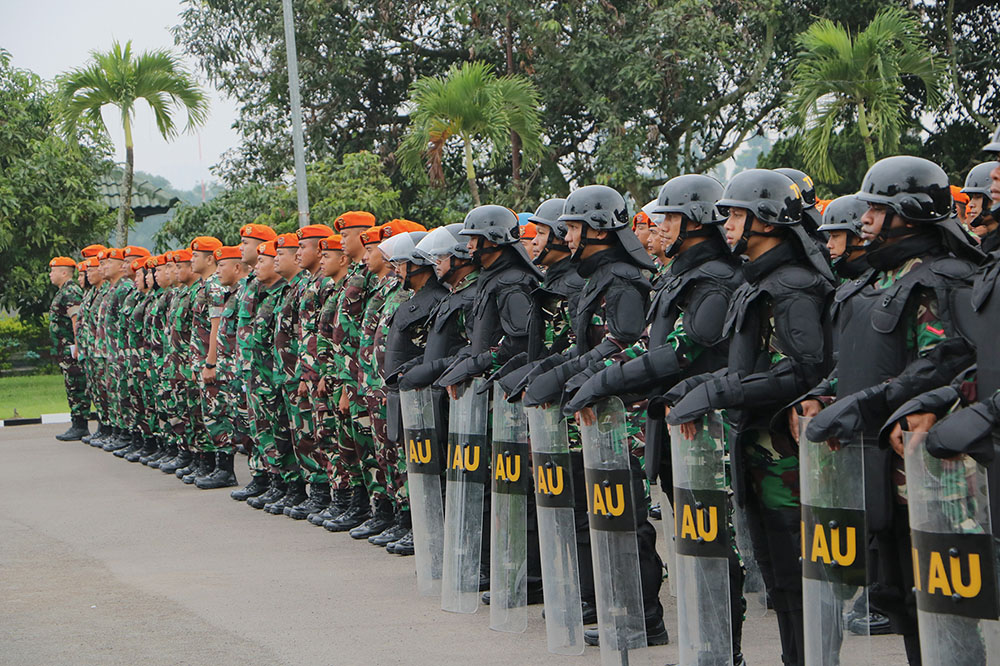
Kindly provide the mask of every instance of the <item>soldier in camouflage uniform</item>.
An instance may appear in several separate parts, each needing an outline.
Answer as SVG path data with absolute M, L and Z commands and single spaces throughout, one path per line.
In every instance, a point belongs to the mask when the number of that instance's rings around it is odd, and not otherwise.
M 98 429 L 91 435 L 84 435 L 82 441 L 88 443 L 94 438 L 101 439 L 107 432 L 106 418 L 100 408 L 97 386 L 97 370 L 95 356 L 95 329 L 94 324 L 99 303 L 98 296 L 103 293 L 101 289 L 103 278 L 97 254 L 107 248 L 95 245 L 86 247 L 82 252 L 86 259 L 82 262 L 86 276 L 86 285 L 78 319 L 77 336 L 78 355 L 84 374 L 88 401 L 93 405 L 98 421 Z
M 131 445 L 131 425 L 128 421 L 122 389 L 121 375 L 125 370 L 124 353 L 124 334 L 122 328 L 123 314 L 127 298 L 135 289 L 126 260 L 128 248 L 112 248 L 108 253 L 106 274 L 113 285 L 103 304 L 101 319 L 99 323 L 104 341 L 106 389 L 108 396 L 108 408 L 113 427 L 113 434 L 102 447 L 106 451 L 114 451 Z
M 115 456 L 135 463 L 144 452 L 149 452 L 154 444 L 150 416 L 155 413 L 150 395 L 149 370 L 150 363 L 147 331 L 145 327 L 147 312 L 152 299 L 149 292 L 155 285 L 151 279 L 151 269 L 147 271 L 147 263 L 156 261 L 151 257 L 140 257 L 130 261 L 130 269 L 136 290 L 130 295 L 128 311 L 123 325 L 125 333 L 126 359 L 129 368 L 128 377 L 124 379 L 125 393 L 135 427 L 130 447 L 113 452 Z
M 237 359 L 234 368 L 243 387 L 236 405 L 240 421 L 247 424 L 249 442 L 248 451 L 248 464 L 251 474 L 251 480 L 246 487 L 232 491 L 231 496 L 234 500 L 243 501 L 262 495 L 270 488 L 271 482 L 256 428 L 256 420 L 252 418 L 249 406 L 250 380 L 252 355 L 247 345 L 252 325 L 260 285 L 256 277 L 255 268 L 258 261 L 257 249 L 263 242 L 276 240 L 276 234 L 268 225 L 248 224 L 240 228 L 240 249 L 242 262 L 249 267 L 249 273 L 239 281 L 235 297 L 236 339 L 236 351 Z
M 285 263 L 278 265 L 276 241 L 268 241 L 256 247 L 258 258 L 256 269 L 257 293 L 253 317 L 245 337 L 241 343 L 250 355 L 250 371 L 248 375 L 248 400 L 251 418 L 257 423 L 253 428 L 262 459 L 267 466 L 270 477 L 269 489 L 262 494 L 247 498 L 247 504 L 253 508 L 262 509 L 281 499 L 288 489 L 288 480 L 292 482 L 301 478 L 292 447 L 291 429 L 282 389 L 284 374 L 275 353 L 278 346 L 276 338 L 279 332 L 278 312 L 286 291 L 291 288 L 285 275 L 295 276 L 298 266 L 292 261 L 289 269 Z
M 365 484 L 361 458 L 357 453 L 371 446 L 370 420 L 364 400 L 359 394 L 361 373 L 358 361 L 361 323 L 365 306 L 371 291 L 372 277 L 361 263 L 364 253 L 360 234 L 375 225 L 375 216 L 365 211 L 348 211 L 334 220 L 334 227 L 341 234 L 343 250 L 352 263 L 338 296 L 331 336 L 330 356 L 334 365 L 333 375 L 336 379 L 334 396 L 340 416 L 348 420 L 338 442 L 341 465 L 347 475 L 351 491 L 344 511 L 338 516 L 324 522 L 323 527 L 331 532 L 349 531 L 371 518 L 370 499 Z
M 307 276 L 298 301 L 297 328 L 297 361 L 296 374 L 299 380 L 294 398 L 297 417 L 292 421 L 297 436 L 295 450 L 305 480 L 309 485 L 309 494 L 302 502 L 282 508 L 285 514 L 296 520 L 303 520 L 312 514 L 318 514 L 330 504 L 331 491 L 327 468 L 327 457 L 320 447 L 316 426 L 326 417 L 326 401 L 319 399 L 317 390 L 320 378 L 318 340 L 319 320 L 323 306 L 334 290 L 334 283 L 321 272 L 320 242 L 334 233 L 327 225 L 309 225 L 298 230 L 297 234 L 299 241 L 295 259 Z
M 109 277 L 109 257 L 110 249 L 100 250 L 97 258 L 97 266 L 92 269 L 96 277 L 96 292 L 88 313 L 88 326 L 90 330 L 88 355 L 90 368 L 88 386 L 97 412 L 100 425 L 99 430 L 87 443 L 96 447 L 102 447 L 114 434 L 109 407 L 109 401 L 106 386 L 106 336 L 102 324 L 108 300 L 113 284 Z
M 177 286 L 178 265 L 175 261 L 175 252 L 167 251 L 162 257 L 155 269 L 155 280 L 159 289 L 150 314 L 150 344 L 153 363 L 155 367 L 153 391 L 157 422 L 156 428 L 159 447 L 157 452 L 139 460 L 152 468 L 159 469 L 161 465 L 171 462 L 179 453 L 177 442 L 173 435 L 171 421 L 171 406 L 173 379 L 176 371 L 173 367 L 170 347 L 172 322 L 171 314 L 176 297 L 181 293 Z
M 89 404 L 86 393 L 85 376 L 78 360 L 78 350 L 75 330 L 79 324 L 77 320 L 84 292 L 74 279 L 75 260 L 67 257 L 55 257 L 50 262 L 50 281 L 58 290 L 50 306 L 49 330 L 52 343 L 52 353 L 62 372 L 71 416 L 71 427 L 56 438 L 62 441 L 78 440 L 89 433 L 87 418 Z

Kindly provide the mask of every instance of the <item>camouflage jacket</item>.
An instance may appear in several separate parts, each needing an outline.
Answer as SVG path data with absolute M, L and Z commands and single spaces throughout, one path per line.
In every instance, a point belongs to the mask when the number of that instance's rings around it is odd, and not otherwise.
M 90 318 L 90 324 L 92 332 L 92 345 L 93 355 L 104 359 L 109 353 L 106 328 L 103 326 L 107 316 L 107 310 L 110 306 L 110 296 L 113 285 L 106 280 L 98 288 L 98 292 L 95 296 L 93 311 Z
M 318 319 L 317 354 L 317 371 L 320 377 L 325 380 L 328 391 L 332 391 L 339 387 L 339 379 L 336 375 L 336 366 L 333 356 L 333 348 L 332 337 L 336 321 L 337 309 L 341 293 L 346 282 L 346 277 L 336 281 L 331 281 L 329 294 L 320 311 Z
M 241 372 L 248 373 L 251 366 L 252 354 L 247 345 L 247 341 L 252 331 L 254 315 L 256 310 L 260 284 L 256 278 L 256 274 L 252 272 L 239 281 L 236 294 L 236 334 L 239 356 L 239 367 Z
M 275 369 L 276 323 L 280 301 L 289 288 L 287 280 L 280 279 L 268 288 L 260 284 L 257 290 L 254 315 L 249 328 L 249 333 L 244 343 L 251 356 L 249 379 L 256 385 L 265 385 L 276 387 L 279 382 L 279 376 L 283 374 Z
M 52 354 L 58 358 L 70 356 L 70 346 L 76 343 L 76 339 L 71 318 L 79 315 L 83 296 L 82 289 L 75 281 L 69 280 L 59 288 L 51 303 L 49 313 L 49 330 L 52 343 Z
M 228 376 L 240 374 L 240 370 L 242 357 L 236 354 L 242 353 L 242 349 L 238 349 L 238 321 L 239 295 L 242 285 L 237 285 L 227 288 L 220 289 L 220 300 L 213 305 L 211 317 L 219 317 L 219 326 L 217 336 L 216 355 L 217 373 Z
M 334 282 L 320 274 L 309 276 L 304 286 L 299 301 L 298 324 L 298 363 L 297 374 L 301 380 L 315 384 L 320 380 L 318 343 L 319 329 L 319 318 L 323 306 L 333 292 Z
M 192 317 L 193 297 L 198 285 L 198 281 L 189 286 L 178 285 L 176 294 L 173 300 L 170 315 L 171 326 L 170 333 L 170 354 L 173 365 L 180 376 L 189 381 L 193 381 L 195 377 L 191 359 Z
M 128 298 L 138 291 L 132 280 L 122 277 L 115 285 L 110 296 L 110 303 L 107 309 L 107 318 L 104 324 L 107 328 L 108 344 L 111 356 L 117 363 L 122 363 L 125 350 L 125 338 L 127 327 L 127 318 L 134 304 L 134 299 Z
M 362 375 L 362 385 L 366 386 L 370 391 L 381 395 L 382 383 L 378 375 L 376 364 L 376 336 L 387 299 L 392 293 L 399 290 L 401 282 L 395 274 L 391 273 L 380 279 L 376 277 L 362 317 L 362 323 L 359 341 L 359 364 Z M 380 352 L 384 357 L 384 343 Z
M 384 302 L 379 314 L 373 339 L 373 360 L 370 378 L 366 373 L 366 380 L 369 385 L 376 384 L 384 384 L 386 371 L 385 366 L 385 353 L 387 340 L 393 315 L 402 303 L 406 302 L 414 294 L 411 290 L 404 288 L 402 280 L 393 274 L 383 297 Z
M 199 371 L 204 365 L 208 352 L 211 335 L 212 320 L 213 316 L 212 311 L 223 298 L 223 288 L 216 274 L 212 274 L 209 278 L 196 280 L 191 296 L 191 361 Z
M 353 263 L 350 268 L 339 296 L 331 339 L 331 350 L 334 363 L 334 374 L 340 384 L 345 384 L 359 388 L 362 378 L 358 358 L 361 334 L 361 324 L 365 306 L 371 290 L 371 274 L 360 263 Z
M 77 329 L 75 336 L 79 358 L 90 357 L 93 353 L 93 327 L 92 323 L 96 307 L 96 297 L 100 288 L 88 287 L 83 290 L 83 294 L 78 315 Z
M 298 373 L 298 330 L 299 300 L 308 286 L 309 272 L 301 271 L 284 283 L 284 287 L 277 306 L 274 321 L 273 342 L 274 369 L 276 377 L 283 377 L 281 381 L 287 384 L 298 384 L 300 377 Z

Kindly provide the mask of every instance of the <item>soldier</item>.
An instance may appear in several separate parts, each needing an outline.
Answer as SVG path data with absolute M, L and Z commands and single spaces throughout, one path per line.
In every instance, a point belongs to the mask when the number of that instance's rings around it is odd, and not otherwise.
M 130 462 L 137 462 L 144 451 L 151 451 L 154 445 L 152 425 L 149 418 L 155 412 L 151 398 L 150 383 L 149 333 L 145 326 L 147 311 L 152 299 L 151 289 L 155 289 L 155 283 L 151 279 L 151 270 L 146 269 L 150 261 L 155 265 L 155 260 L 148 256 L 132 260 L 131 269 L 136 289 L 131 298 L 132 304 L 124 323 L 127 349 L 126 359 L 131 371 L 124 383 L 129 397 L 129 404 L 137 426 L 131 446 L 115 451 L 114 455 Z
M 192 293 L 199 276 L 191 269 L 192 252 L 189 248 L 173 251 L 176 275 L 175 291 L 168 316 L 169 324 L 168 356 L 167 367 L 170 372 L 169 380 L 170 390 L 167 400 L 167 407 L 170 414 L 170 424 L 171 436 L 180 451 L 175 458 L 159 465 L 160 472 L 174 474 L 182 478 L 191 472 L 191 467 L 195 461 L 194 434 L 187 407 L 194 403 L 194 397 L 188 394 L 196 388 L 191 363 Z
M 832 272 L 812 237 L 801 225 L 803 204 L 798 185 L 785 175 L 757 168 L 737 174 L 727 185 L 717 207 L 726 218 L 725 233 L 732 252 L 749 258 L 742 270 L 747 281 L 732 296 L 723 333 L 730 341 L 727 367 L 713 375 L 693 377 L 668 392 L 669 422 L 694 435 L 693 421 L 713 410 L 726 409 L 736 435 L 729 440 L 734 463 L 732 483 L 736 500 L 748 523 L 753 549 L 778 620 L 784 664 L 802 664 L 804 659 L 800 549 L 797 442 L 782 430 L 771 428 L 771 420 L 789 402 L 819 382 L 829 368 L 831 353 L 824 314 L 832 286 Z
M 1000 247 L 1000 233 L 998 233 L 998 221 L 994 219 L 991 209 L 991 173 L 1000 167 L 1000 162 L 992 161 L 979 164 L 971 169 L 966 178 L 965 184 L 961 191 L 969 197 L 969 201 L 966 207 L 966 215 L 968 220 L 968 225 L 980 240 L 980 248 L 986 253 L 991 253 Z
M 79 440 L 90 433 L 87 421 L 89 402 L 86 393 L 85 376 L 79 362 L 76 335 L 80 305 L 83 299 L 83 290 L 74 280 L 75 261 L 67 257 L 55 257 L 50 262 L 50 281 L 58 290 L 50 306 L 49 330 L 52 341 L 52 353 L 62 372 L 71 416 L 71 428 L 55 438 L 61 441 Z
M 150 314 L 151 348 L 155 372 L 154 400 L 157 412 L 157 427 L 160 449 L 158 453 L 140 460 L 152 468 L 159 469 L 161 465 L 172 461 L 180 453 L 173 435 L 170 421 L 172 417 L 171 407 L 173 379 L 176 372 L 173 367 L 170 345 L 171 335 L 171 314 L 174 301 L 180 292 L 177 288 L 177 264 L 174 260 L 174 252 L 168 251 L 162 255 L 162 264 L 159 260 L 155 272 L 155 281 L 160 290 Z
M 164 279 L 167 271 L 172 269 L 171 263 L 169 270 L 166 256 L 162 254 L 147 259 L 146 264 L 147 295 L 148 303 L 145 309 L 143 325 L 143 335 L 146 345 L 146 378 L 143 385 L 145 402 L 148 410 L 147 415 L 148 426 L 152 434 L 146 448 L 125 458 L 131 462 L 137 461 L 147 465 L 153 460 L 158 460 L 168 453 L 166 437 L 167 423 L 166 409 L 161 400 L 161 387 L 163 371 L 162 361 L 163 355 L 163 327 L 164 305 L 169 295 L 168 290 L 172 283 Z
M 122 315 L 126 299 L 136 287 L 128 275 L 128 267 L 125 263 L 127 248 L 111 248 L 105 257 L 106 277 L 111 284 L 110 291 L 104 301 L 99 325 L 104 343 L 105 361 L 104 373 L 105 383 L 104 389 L 108 397 L 108 412 L 113 425 L 111 437 L 107 439 L 101 448 L 106 451 L 114 451 L 131 445 L 130 425 L 127 421 L 127 415 L 123 407 L 120 386 L 120 376 L 124 372 L 121 327 Z
M 251 480 L 246 487 L 231 492 L 231 498 L 238 501 L 245 501 L 252 497 L 258 497 L 270 488 L 270 480 L 262 451 L 257 445 L 260 440 L 255 433 L 256 421 L 251 416 L 249 406 L 251 361 L 252 355 L 246 347 L 254 311 L 257 301 L 258 283 L 254 270 L 258 260 L 257 248 L 262 243 L 276 239 L 276 233 L 267 225 L 247 224 L 240 228 L 240 250 L 242 262 L 250 268 L 248 274 L 240 279 L 235 297 L 236 317 L 237 360 L 235 370 L 244 388 L 239 394 L 237 409 L 241 421 L 248 424 L 250 446 L 248 450 L 248 464 L 251 474 Z
M 100 245 L 92 245 L 84 248 L 80 253 L 85 257 L 84 268 L 88 287 L 84 289 L 84 294 L 78 318 L 77 334 L 78 344 L 78 356 L 84 372 L 88 401 L 93 404 L 98 420 L 98 427 L 93 435 L 84 435 L 82 439 L 83 443 L 89 443 L 93 437 L 100 439 L 108 432 L 106 418 L 100 408 L 97 386 L 97 373 L 94 324 L 99 306 L 99 295 L 103 295 L 102 285 L 103 277 L 99 267 L 98 253 L 107 249 Z
M 109 353 L 106 320 L 112 292 L 120 270 L 110 256 L 116 252 L 123 256 L 122 252 L 113 248 L 108 248 L 99 252 L 96 274 L 99 279 L 98 293 L 95 295 L 93 311 L 90 317 L 93 334 L 92 354 L 93 366 L 93 394 L 99 417 L 103 418 L 102 423 L 106 426 L 103 435 L 94 437 L 88 442 L 91 446 L 102 447 L 115 437 L 116 430 L 111 412 L 111 404 L 109 391 L 108 366 Z

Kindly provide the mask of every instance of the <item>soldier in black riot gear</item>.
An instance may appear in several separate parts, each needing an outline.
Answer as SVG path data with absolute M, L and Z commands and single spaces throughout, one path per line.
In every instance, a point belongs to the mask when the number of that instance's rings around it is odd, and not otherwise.
M 991 183 L 991 173 L 996 169 L 1000 168 L 1000 162 L 992 161 L 975 165 L 968 174 L 964 186 L 961 191 L 969 196 L 969 202 L 966 207 L 969 226 L 980 239 L 980 246 L 983 251 L 989 253 L 1000 248 L 1000 233 L 998 233 L 998 221 L 992 216 Z
M 725 409 L 735 431 L 729 447 L 733 461 L 733 490 L 750 529 L 754 552 L 778 620 L 784 664 L 800 664 L 803 660 L 802 602 L 799 551 L 798 445 L 785 433 L 770 427 L 770 419 L 789 401 L 817 383 L 828 371 L 831 353 L 825 315 L 833 275 L 810 237 L 799 224 L 802 214 L 800 188 L 785 175 L 757 168 L 736 175 L 727 185 L 718 206 L 727 219 L 724 227 L 731 250 L 748 258 L 742 269 L 747 281 L 736 290 L 730 303 L 722 334 L 730 339 L 728 367 L 711 375 L 692 378 L 676 386 L 664 397 L 671 408 L 667 421 L 691 429 L 689 423 L 713 410 Z
M 821 404 L 815 401 L 803 402 L 803 413 L 814 416 L 806 434 L 811 441 L 846 442 L 876 435 L 887 417 L 908 398 L 945 383 L 969 362 L 967 346 L 958 334 L 952 308 L 953 293 L 970 283 L 978 254 L 956 221 L 947 176 L 939 166 L 920 157 L 898 156 L 880 160 L 867 173 L 857 196 L 870 207 L 863 217 L 862 235 L 869 243 L 868 262 L 877 272 L 871 285 L 855 291 L 843 301 L 838 319 L 840 344 L 835 403 L 817 414 Z M 903 634 L 910 663 L 920 663 L 914 598 L 908 593 L 913 584 L 908 518 L 904 502 L 902 458 L 865 451 L 867 527 L 877 540 L 881 573 L 872 590 L 871 601 L 889 616 L 895 629 Z
M 602 367 L 604 360 L 622 352 L 638 340 L 645 323 L 634 314 L 644 311 L 650 287 L 641 271 L 654 269 L 651 260 L 632 231 L 625 201 L 619 193 L 606 186 L 590 185 L 570 193 L 557 222 L 565 224 L 567 245 L 578 274 L 586 281 L 575 309 L 569 312 L 575 337 L 574 344 L 561 353 L 554 353 L 538 362 L 525 377 L 524 403 L 529 406 L 559 403 L 564 399 L 563 389 L 572 385 L 575 377 Z M 667 642 L 667 632 L 662 622 L 662 608 L 657 597 L 661 581 L 661 563 L 655 551 L 655 530 L 648 521 L 648 504 L 641 481 L 638 458 L 633 457 L 633 493 L 639 556 L 639 566 L 648 644 L 661 644 Z M 577 522 L 581 580 L 584 603 L 594 604 L 592 567 L 585 513 Z M 586 488 L 581 458 L 573 463 L 574 487 Z M 596 644 L 597 632 L 588 632 L 587 641 Z M 586 506 L 581 497 L 576 510 L 584 513 Z M 519 387 L 513 397 L 518 398 Z
M 855 195 L 840 196 L 828 204 L 823 213 L 823 223 L 817 230 L 828 234 L 827 246 L 835 273 L 842 281 L 855 280 L 870 270 L 864 255 L 867 249 L 861 235 L 861 218 L 867 210 L 867 205 Z

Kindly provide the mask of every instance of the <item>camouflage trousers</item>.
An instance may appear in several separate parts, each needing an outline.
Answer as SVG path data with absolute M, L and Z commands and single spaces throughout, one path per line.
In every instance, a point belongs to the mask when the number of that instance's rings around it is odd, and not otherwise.
M 252 376 L 247 398 L 250 419 L 253 424 L 251 431 L 255 434 L 251 447 L 256 451 L 250 455 L 251 461 L 256 458 L 264 468 L 271 473 L 279 475 L 285 482 L 294 482 L 302 477 L 294 454 L 288 417 L 280 387 L 264 380 L 259 376 Z
M 374 452 L 365 453 L 372 448 L 370 420 L 362 398 L 358 394 L 356 385 L 342 384 L 339 390 L 334 393 L 334 397 L 339 399 L 342 390 L 348 393 L 349 415 L 341 415 L 341 429 L 337 442 L 340 463 L 345 471 L 349 486 L 353 487 L 362 486 L 369 487 L 370 481 L 366 481 L 366 476 L 371 475 L 371 467 L 366 468 L 365 460 L 377 467 L 374 461 Z M 359 421 L 363 415 L 364 422 Z
M 172 415 L 171 424 L 173 435 L 180 446 L 194 452 L 207 452 L 210 446 L 210 440 L 205 424 L 202 408 L 200 388 L 196 378 L 201 369 L 178 363 L 181 373 L 175 377 L 173 384 L 173 392 L 169 406 Z
M 107 411 L 103 393 L 100 388 L 101 384 L 100 379 L 101 375 L 100 370 L 101 365 L 97 357 L 95 357 L 92 352 L 82 360 L 82 365 L 85 375 L 85 385 L 87 396 L 87 400 L 92 403 L 97 416 L 98 421 L 102 423 L 107 423 Z
M 237 370 L 233 397 L 236 422 L 234 429 L 234 438 L 232 442 L 234 446 L 243 445 L 248 457 L 248 468 L 254 476 L 264 474 L 267 470 L 266 465 L 257 448 L 253 443 L 256 439 L 256 424 L 250 416 L 248 402 L 248 385 L 241 370 Z
M 172 433 L 170 403 L 172 392 L 171 378 L 175 372 L 173 366 L 164 358 L 157 358 L 155 364 L 155 373 L 154 400 L 156 416 L 156 432 L 168 442 L 177 443 Z
M 750 431 L 741 434 L 743 452 L 753 490 L 764 509 L 771 510 L 792 509 L 797 511 L 800 507 L 799 461 L 797 453 L 797 443 L 778 432 Z
M 282 392 L 289 420 L 291 424 L 295 455 L 303 477 L 307 483 L 329 483 L 326 467 L 327 459 L 325 455 L 319 448 L 315 432 L 312 396 L 315 392 L 315 386 L 310 386 L 306 396 L 298 395 L 298 382 L 287 382 L 282 385 Z
M 66 354 L 59 359 L 58 364 L 63 376 L 66 393 L 71 415 L 75 417 L 86 417 L 89 413 L 90 401 L 87 388 L 87 378 L 81 365 L 77 360 Z
M 209 383 L 200 380 L 202 412 L 208 437 L 206 452 L 213 453 L 218 452 L 230 454 L 235 450 L 234 440 L 235 426 L 235 404 L 234 389 L 235 377 L 220 368 L 217 372 L 215 382 Z
M 365 405 L 371 420 L 371 437 L 372 445 L 371 452 L 376 468 L 371 475 L 373 479 L 369 489 L 369 494 L 377 497 L 385 495 L 402 509 L 408 508 L 408 504 L 405 483 L 405 462 L 396 444 L 388 440 L 385 394 L 381 391 L 368 391 L 364 397 Z
M 349 488 L 349 472 L 342 463 L 338 443 L 342 433 L 349 423 L 346 417 L 342 417 L 339 411 L 338 405 L 334 403 L 330 393 L 325 396 L 314 395 L 313 400 L 314 423 L 316 427 L 316 437 L 318 450 L 325 458 L 324 465 L 331 488 L 340 490 Z M 339 395 L 338 391 L 332 395 Z

